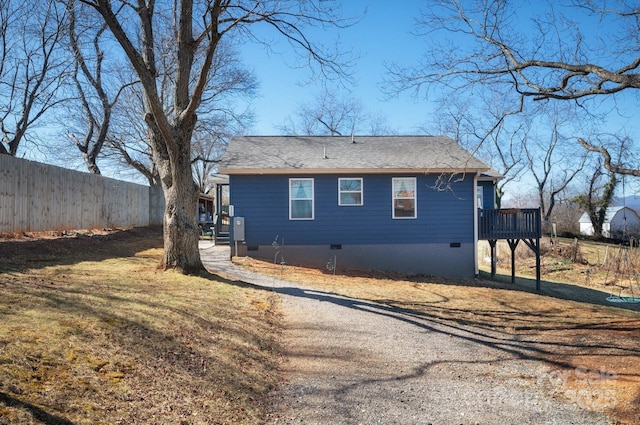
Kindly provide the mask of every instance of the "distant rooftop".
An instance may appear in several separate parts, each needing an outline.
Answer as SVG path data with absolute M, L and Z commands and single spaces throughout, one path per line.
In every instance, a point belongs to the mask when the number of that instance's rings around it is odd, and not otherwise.
M 611 206 L 605 210 L 605 214 L 604 223 L 610 223 L 616 215 L 621 211 L 627 212 L 633 214 L 639 215 L 637 211 L 630 207 L 626 206 Z M 584 212 L 579 219 L 579 223 L 591 223 L 591 220 L 587 212 Z

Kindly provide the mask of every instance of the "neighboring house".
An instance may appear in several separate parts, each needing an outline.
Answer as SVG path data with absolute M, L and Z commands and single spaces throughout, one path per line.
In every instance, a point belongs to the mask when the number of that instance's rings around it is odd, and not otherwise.
M 232 247 L 239 254 L 293 264 L 324 266 L 337 264 L 339 268 L 373 269 L 445 276 L 470 277 L 477 274 L 477 203 L 493 209 L 495 176 L 485 175 L 491 168 L 473 156 L 452 139 L 440 136 L 377 136 L 373 137 L 287 136 L 244 136 L 231 139 L 219 171 L 229 175 L 231 212 L 233 216 Z
M 631 236 L 636 237 L 640 236 L 640 216 L 637 211 L 631 208 L 623 206 L 618 206 L 614 207 L 609 207 L 606 212 L 602 230 L 602 235 L 607 238 L 620 239 Z M 591 236 L 595 235 L 592 223 L 586 211 L 579 219 L 580 231 L 581 235 Z

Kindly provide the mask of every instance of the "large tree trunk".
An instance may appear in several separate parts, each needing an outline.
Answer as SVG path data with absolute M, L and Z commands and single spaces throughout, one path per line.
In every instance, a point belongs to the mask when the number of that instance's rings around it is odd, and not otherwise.
M 163 190 L 165 199 L 165 208 L 163 220 L 164 250 L 164 256 L 160 265 L 163 269 L 175 269 L 185 273 L 194 273 L 204 269 L 200 256 L 198 245 L 200 232 L 198 227 L 196 210 L 199 190 L 193 179 L 190 154 L 190 139 L 192 130 L 195 123 L 194 116 L 191 125 L 187 124 L 184 128 L 173 128 L 173 150 L 170 154 L 167 147 L 151 114 L 147 114 L 145 118 L 149 126 L 154 156 Z
M 163 222 L 164 230 L 164 255 L 161 266 L 166 269 L 171 268 L 179 270 L 184 273 L 193 273 L 203 269 L 198 248 L 199 232 L 196 215 L 198 192 L 197 187 L 193 180 L 189 167 L 175 167 L 176 173 L 183 175 L 174 175 L 172 185 L 168 187 L 163 186 L 166 203 Z M 190 172 L 180 172 L 186 169 Z
M 610 201 L 611 196 L 608 196 L 609 199 L 605 199 L 601 200 L 599 204 L 594 204 L 586 205 L 587 213 L 592 223 L 593 231 L 593 237 L 596 239 L 603 239 L 603 226 L 606 216 L 606 211 L 609 207 Z M 607 197 L 606 195 L 603 196 Z
M 144 91 L 145 120 L 150 129 L 154 159 L 157 166 L 166 201 L 164 220 L 165 255 L 162 263 L 163 267 L 190 272 L 203 269 L 198 250 L 198 230 L 196 218 L 197 190 L 193 180 L 190 150 L 193 130 L 197 120 L 196 112 L 204 99 L 213 102 L 211 93 L 205 94 L 210 88 L 211 71 L 221 38 L 228 33 L 241 33 L 253 39 L 246 26 L 251 24 L 264 22 L 272 26 L 293 44 L 306 51 L 310 59 L 318 63 L 322 72 L 343 74 L 341 65 L 334 60 L 342 55 L 325 55 L 302 31 L 308 25 L 343 27 L 345 21 L 332 8 L 321 5 L 322 1 L 296 2 L 255 2 L 255 7 L 245 7 L 243 2 L 211 1 L 197 3 L 197 18 L 194 18 L 194 0 L 173 1 L 173 20 L 166 20 L 156 13 L 156 2 L 148 0 L 114 2 L 110 0 L 82 0 L 82 4 L 93 7 L 102 17 L 133 67 Z M 175 43 L 175 69 L 169 78 L 157 69 L 156 48 L 169 39 Z M 166 97 L 161 89 L 166 81 L 173 87 L 172 96 Z M 171 7 L 162 2 L 163 13 L 170 12 Z

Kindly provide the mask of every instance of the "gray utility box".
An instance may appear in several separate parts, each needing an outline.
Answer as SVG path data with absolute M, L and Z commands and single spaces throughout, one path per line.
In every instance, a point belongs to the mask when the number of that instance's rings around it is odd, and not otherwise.
M 234 217 L 232 218 L 233 222 L 233 240 L 236 241 L 245 241 L 245 221 L 244 217 Z

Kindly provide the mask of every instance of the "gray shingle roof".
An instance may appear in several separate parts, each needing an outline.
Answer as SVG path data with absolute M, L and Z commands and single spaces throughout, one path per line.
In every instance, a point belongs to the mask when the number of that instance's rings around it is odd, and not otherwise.
M 269 173 L 273 174 L 288 173 L 294 170 L 303 170 L 309 173 L 356 172 L 365 172 L 370 173 L 411 171 L 428 172 L 467 172 L 486 171 L 490 169 L 488 165 L 474 157 L 453 140 L 443 136 L 355 136 L 352 143 L 352 136 L 239 136 L 231 140 L 220 165 L 219 171 L 226 174 Z

